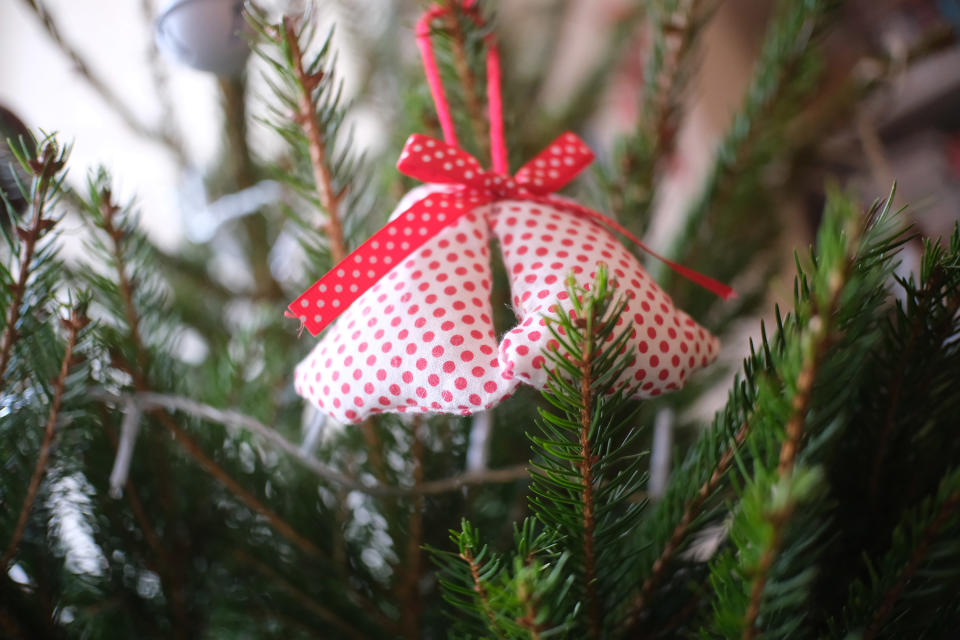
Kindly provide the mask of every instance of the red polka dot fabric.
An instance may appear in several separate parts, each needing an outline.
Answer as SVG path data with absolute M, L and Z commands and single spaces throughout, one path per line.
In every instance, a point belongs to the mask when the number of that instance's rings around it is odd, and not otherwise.
M 490 305 L 489 223 L 484 219 L 490 205 L 484 205 L 466 214 L 431 238 L 366 292 L 345 311 L 304 361 L 296 368 L 294 380 L 297 393 L 340 422 L 353 423 L 380 412 L 430 412 L 467 414 L 492 407 L 512 391 L 516 385 L 502 376 Z M 424 186 L 409 193 L 396 211 L 405 212 L 411 202 L 423 199 L 432 192 Z
M 718 341 L 678 308 L 650 278 L 634 255 L 627 251 L 607 229 L 591 219 L 557 205 L 523 200 L 507 200 L 475 208 L 429 239 L 362 295 L 344 312 L 294 373 L 296 391 L 339 422 L 354 423 L 380 412 L 405 412 L 469 414 L 495 406 L 523 383 L 543 389 L 547 381 L 545 352 L 551 340 L 543 319 L 557 302 L 569 312 L 564 278 L 572 272 L 580 284 L 589 289 L 598 263 L 604 261 L 629 302 L 619 324 L 632 326 L 628 350 L 634 359 L 617 385 L 639 386 L 638 397 L 651 397 L 682 387 L 693 371 L 712 362 L 719 351 Z M 492 230 L 510 277 L 511 296 L 518 323 L 498 344 L 491 319 L 490 295 L 491 279 L 489 245 Z M 449 188 L 431 184 L 411 191 L 398 206 L 394 218 L 431 193 L 444 194 Z
M 572 272 L 578 283 L 588 290 L 595 277 L 596 264 L 606 262 L 616 285 L 627 298 L 627 306 L 618 321 L 618 326 L 633 326 L 627 348 L 633 359 L 617 386 L 639 386 L 638 397 L 650 397 L 681 388 L 693 371 L 712 362 L 719 352 L 719 342 L 682 311 L 675 308 L 671 300 L 652 280 L 633 255 L 624 248 L 610 232 L 589 218 L 549 205 L 515 199 L 492 204 L 491 226 L 500 246 L 505 266 L 510 277 L 512 302 L 520 324 L 504 336 L 498 352 L 505 374 L 542 389 L 547 383 L 546 361 L 543 355 L 552 340 L 543 318 L 557 302 L 569 313 L 565 278 Z

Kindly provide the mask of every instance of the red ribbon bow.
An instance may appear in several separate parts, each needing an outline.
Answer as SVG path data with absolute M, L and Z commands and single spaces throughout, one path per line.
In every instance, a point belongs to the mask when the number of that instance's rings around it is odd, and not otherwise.
M 539 201 L 586 216 L 620 233 L 682 275 L 726 299 L 736 296 L 733 290 L 725 285 L 659 256 L 623 227 L 599 213 L 571 202 L 547 196 L 565 185 L 593 161 L 593 153 L 575 134 L 567 132 L 559 137 L 532 160 L 522 167 L 513 178 L 484 170 L 478 161 L 460 148 L 421 134 L 413 134 L 407 140 L 397 166 L 404 174 L 429 183 L 456 185 L 458 189 L 432 194 L 420 200 L 377 232 L 289 305 L 286 316 L 299 318 L 305 328 L 315 336 L 393 268 L 440 231 L 474 208 L 500 200 L 518 199 Z

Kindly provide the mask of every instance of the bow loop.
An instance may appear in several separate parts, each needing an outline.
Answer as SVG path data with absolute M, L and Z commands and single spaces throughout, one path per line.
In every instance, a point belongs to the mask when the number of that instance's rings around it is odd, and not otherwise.
M 532 193 L 538 195 L 546 195 L 557 191 L 563 187 L 593 161 L 594 157 L 593 153 L 581 139 L 571 132 L 567 132 L 556 139 L 547 147 L 519 170 L 516 175 L 516 182 Z
M 463 185 L 483 190 L 488 174 L 476 159 L 461 149 L 431 137 L 420 134 L 413 134 L 408 138 L 397 164 L 397 168 L 404 174 L 426 183 Z

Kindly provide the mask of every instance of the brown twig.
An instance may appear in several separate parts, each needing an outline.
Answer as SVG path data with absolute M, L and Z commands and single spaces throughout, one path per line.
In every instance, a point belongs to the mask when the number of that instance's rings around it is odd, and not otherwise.
M 146 565 L 160 576 L 160 586 L 169 607 L 171 617 L 175 622 L 175 633 L 178 638 L 188 637 L 189 621 L 186 613 L 187 607 L 184 591 L 182 575 L 172 573 L 174 564 L 171 560 L 167 549 L 160 539 L 150 522 L 132 480 L 128 477 L 124 485 L 123 494 L 131 509 L 145 541 L 153 555 L 151 560 L 148 556 Z M 118 440 L 114 431 L 110 426 L 106 411 L 101 407 L 104 430 L 115 451 L 118 449 Z M 89 611 L 90 615 L 96 615 L 98 611 Z
M 483 157 L 489 156 L 489 146 L 486 134 L 487 124 L 477 93 L 475 81 L 467 60 L 465 35 L 458 18 L 458 13 L 464 11 L 462 4 L 459 0 L 447 0 L 446 25 L 451 37 L 451 50 L 454 67 L 462 87 L 472 133 Z
M 57 156 L 57 148 L 49 142 L 29 164 L 31 170 L 35 175 L 31 211 L 33 218 L 29 227 L 16 229 L 21 244 L 20 249 L 19 271 L 17 281 L 13 286 L 0 348 L 0 390 L 2 390 L 4 377 L 12 355 L 13 346 L 17 338 L 17 327 L 35 252 L 38 241 L 57 222 L 44 216 L 49 192 L 49 186 L 55 176 L 63 167 L 63 158 Z
M 280 590 L 289 596 L 307 611 L 334 626 L 349 637 L 361 640 L 367 637 L 363 633 L 343 619 L 330 609 L 319 603 L 309 595 L 283 577 L 280 573 L 268 565 L 260 561 L 241 550 L 234 550 L 234 557 L 243 564 L 254 569 L 277 586 Z
M 322 131 L 316 116 L 317 106 L 313 94 L 314 90 L 323 79 L 323 72 L 311 73 L 305 69 L 295 22 L 292 18 L 284 16 L 282 36 L 289 47 L 294 65 L 293 72 L 300 86 L 297 119 L 307 138 L 314 178 L 321 206 L 326 210 L 328 220 L 325 227 L 333 263 L 339 263 L 347 254 L 340 217 L 339 207 L 345 193 L 334 191 L 332 172 L 328 163 L 328 152 Z
M 592 307 L 583 319 L 585 326 L 584 332 L 585 340 L 580 366 L 581 372 L 581 400 L 579 442 L 581 446 L 579 467 L 583 489 L 584 560 L 584 576 L 590 634 L 592 638 L 599 638 L 601 633 L 601 624 L 599 603 L 596 588 L 596 564 L 594 542 L 595 524 L 592 469 L 595 459 L 591 451 L 589 436 L 592 424 L 593 392 L 593 376 L 592 367 L 594 355 L 594 316 Z
M 180 428 L 167 411 L 156 407 L 153 411 L 161 424 L 171 432 L 179 446 L 198 463 L 200 467 L 216 479 L 250 509 L 264 517 L 278 533 L 308 555 L 322 558 L 322 553 L 314 544 L 294 530 L 289 524 L 251 493 L 245 489 L 203 451 L 201 447 Z M 139 332 L 139 316 L 133 301 L 133 288 L 127 273 L 127 266 L 122 246 L 125 231 L 115 225 L 115 216 L 119 209 L 112 201 L 110 192 L 104 189 L 101 206 L 104 230 L 112 240 L 115 265 L 119 281 L 119 288 L 131 337 L 136 351 L 137 367 L 129 371 L 139 392 L 148 393 L 149 388 L 145 375 L 148 364 L 148 355 Z
M 660 72 L 650 85 L 656 88 L 654 95 L 646 97 L 651 109 L 654 138 L 654 156 L 658 161 L 669 155 L 675 144 L 678 125 L 677 92 L 683 88 L 677 82 L 684 79 L 680 66 L 688 58 L 694 42 L 694 32 L 699 23 L 699 18 L 704 12 L 705 0 L 688 0 L 671 15 L 663 26 L 666 52 Z
M 367 450 L 368 459 L 373 473 L 377 480 L 382 484 L 386 485 L 388 480 L 386 473 L 386 467 L 382 453 L 383 447 L 381 441 L 376 432 L 376 426 L 373 420 L 368 418 L 359 425 Z
M 882 478 L 883 462 L 886 456 L 890 438 L 897 424 L 896 420 L 902 395 L 907 370 L 902 366 L 895 369 L 895 377 L 887 395 L 889 402 L 884 419 L 884 425 L 878 436 L 876 450 L 870 475 L 869 488 L 871 498 L 876 499 Z M 934 271 L 926 285 L 919 294 L 921 298 L 918 311 L 914 314 L 910 334 L 902 351 L 902 362 L 910 361 L 929 319 L 929 310 L 933 293 L 940 290 L 943 285 L 944 271 L 938 268 Z M 950 310 L 945 316 L 952 319 L 960 308 L 960 292 L 953 291 Z M 951 325 L 947 324 L 943 328 L 946 332 L 950 331 Z M 938 338 L 943 339 L 943 333 Z
M 773 528 L 773 534 L 769 544 L 764 551 L 758 563 L 755 579 L 752 586 L 749 600 L 745 615 L 745 624 L 742 636 L 743 640 L 752 640 L 756 637 L 758 630 L 755 625 L 758 618 L 764 590 L 769 577 L 769 572 L 780 549 L 782 542 L 786 523 L 792 513 L 792 508 L 788 508 L 771 515 L 769 522 Z
M 651 594 L 664 575 L 667 567 L 687 536 L 690 527 L 704 502 L 715 492 L 735 456 L 736 452 L 746 439 L 749 427 L 748 423 L 744 422 L 737 431 L 731 444 L 722 454 L 709 478 L 702 484 L 697 493 L 686 501 L 680 520 L 674 528 L 669 539 L 652 567 L 650 575 L 646 578 L 634 603 L 632 613 L 627 622 L 628 627 L 635 623 L 638 615 L 643 611 Z
M 326 558 L 325 554 L 312 542 L 300 534 L 281 517 L 240 484 L 211 458 L 202 449 L 187 433 L 180 428 L 168 413 L 161 409 L 153 411 L 160 422 L 171 432 L 177 443 L 201 468 L 218 481 L 242 503 L 268 521 L 272 528 L 307 555 L 318 558 Z
M 78 333 L 89 321 L 80 311 L 73 311 L 68 318 L 61 320 L 68 333 L 66 347 L 59 374 L 53 386 L 53 395 L 38 457 L 11 539 L 0 562 L 0 571 L 5 572 L 15 553 L 26 527 L 30 512 L 46 470 L 56 431 L 56 426 L 65 389 L 65 384 L 72 360 Z
M 419 588 L 419 582 L 421 574 L 421 549 L 423 529 L 423 514 L 425 506 L 424 494 L 415 494 L 408 523 L 406 558 L 403 576 L 398 582 L 399 594 L 404 601 L 401 626 L 406 637 L 415 640 L 420 637 L 419 626 L 421 603 Z M 412 423 L 412 442 L 411 453 L 413 464 L 413 478 L 414 488 L 423 484 L 424 445 L 422 436 L 423 422 L 421 416 L 414 416 Z
M 842 290 L 853 264 L 852 260 L 847 260 L 843 266 L 828 277 L 829 287 L 829 302 L 823 316 L 814 315 L 806 325 L 812 330 L 811 342 L 796 382 L 796 389 L 791 404 L 791 413 L 785 426 L 785 436 L 780 449 L 777 475 L 782 478 L 792 474 L 797 453 L 801 447 L 804 426 L 814 383 L 820 366 L 829 346 L 833 320 Z M 787 523 L 795 506 L 791 503 L 769 517 L 773 532 L 770 542 L 761 557 L 756 571 L 745 615 L 745 624 L 742 636 L 743 640 L 753 640 L 758 632 L 756 624 L 770 570 L 781 546 Z M 847 247 L 854 246 L 855 238 L 850 238 Z
M 498 627 L 496 621 L 496 616 L 490 603 L 488 594 L 482 582 L 480 575 L 481 566 L 477 562 L 471 550 L 467 549 L 460 553 L 460 558 L 464 560 L 469 566 L 474 584 L 474 590 L 481 602 L 483 610 L 489 621 L 491 631 L 495 633 L 497 638 L 504 638 Z
M 529 477 L 529 470 L 523 465 L 465 473 L 447 478 L 425 482 L 411 487 L 398 487 L 382 484 L 372 485 L 364 484 L 323 464 L 315 458 L 306 454 L 271 427 L 249 416 L 235 411 L 219 409 L 181 396 L 151 392 L 141 392 L 129 395 L 120 395 L 103 391 L 94 391 L 93 396 L 100 401 L 121 404 L 130 400 L 143 410 L 163 408 L 169 411 L 179 411 L 232 428 L 246 429 L 261 437 L 298 461 L 319 478 L 348 490 L 376 496 L 396 496 L 427 495 L 453 492 L 472 485 L 506 483 L 523 480 Z
M 37 16 L 51 40 L 72 63 L 79 74 L 100 97 L 106 105 L 117 114 L 130 130 L 144 138 L 160 144 L 170 152 L 181 166 L 187 165 L 187 156 L 181 144 L 169 131 L 150 127 L 142 122 L 108 85 L 100 76 L 95 73 L 75 48 L 64 40 L 58 26 L 48 11 L 36 0 L 23 0 L 26 4 Z
M 927 554 L 929 548 L 938 534 L 940 529 L 960 506 L 960 493 L 953 493 L 942 505 L 936 519 L 927 526 L 920 543 L 914 551 L 909 562 L 906 566 L 895 584 L 887 591 L 882 603 L 863 635 L 861 640 L 871 640 L 879 634 L 885 621 L 892 611 L 907 584 L 912 578 Z

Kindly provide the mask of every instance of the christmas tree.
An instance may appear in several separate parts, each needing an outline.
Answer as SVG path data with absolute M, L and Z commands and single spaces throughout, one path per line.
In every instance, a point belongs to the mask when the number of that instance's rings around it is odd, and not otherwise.
M 829 31 L 848 17 L 841 3 L 813 0 L 778 1 L 767 20 L 742 102 L 723 134 L 695 197 L 686 199 L 669 233 L 651 212 L 666 209 L 692 83 L 704 59 L 704 37 L 722 11 L 711 1 L 660 0 L 623 6 L 607 23 L 596 66 L 547 109 L 547 68 L 569 45 L 549 10 L 538 16 L 539 43 L 488 3 L 450 1 L 428 9 L 415 32 L 419 8 L 384 2 L 389 25 L 367 44 L 377 70 L 365 83 L 393 102 L 392 130 L 381 154 L 356 154 L 331 35 L 318 27 L 326 2 L 287 15 L 248 4 L 242 13 L 255 62 L 219 81 L 227 130 L 223 166 L 207 179 L 225 194 L 275 180 L 284 194 L 214 231 L 241 248 L 249 283 L 240 287 L 215 272 L 216 242 L 192 242 L 175 254 L 159 249 L 138 223 L 138 205 L 118 198 L 108 168 L 89 175 L 84 190 L 69 186 L 70 144 L 42 131 L 3 133 L 11 157 L 0 169 L 4 206 L 0 352 L 0 636 L 7 638 L 549 638 L 951 638 L 960 630 L 960 393 L 960 230 L 944 238 L 922 238 L 894 190 L 864 196 L 847 173 L 810 170 L 829 135 L 856 129 L 873 169 L 877 139 L 863 108 L 899 63 L 910 64 L 953 42 L 941 29 L 869 77 L 829 68 Z M 327 272 L 334 273 L 387 222 L 387 211 L 418 183 L 393 167 L 411 132 L 441 138 L 505 178 L 524 165 L 532 168 L 473 221 L 489 274 L 467 277 L 496 344 L 532 376 L 489 402 L 438 413 L 415 399 L 429 394 L 428 362 L 387 381 L 412 402 L 358 415 L 364 398 L 348 391 L 311 391 L 296 367 L 318 343 L 297 324 L 312 321 L 289 302 Z M 612 257 L 589 262 L 589 273 L 538 267 L 558 293 L 530 312 L 516 266 L 537 240 L 508 237 L 498 203 L 532 201 L 588 234 L 596 223 L 623 241 L 611 253 L 635 251 L 659 285 L 634 284 Z M 618 83 L 632 86 L 639 106 L 627 129 L 558 198 L 534 193 L 535 157 L 563 132 L 595 133 L 612 113 L 604 100 Z M 681 315 L 662 344 L 663 368 L 637 356 L 637 330 L 657 316 L 632 311 L 666 291 L 661 313 Z M 812 201 L 813 243 L 790 249 L 787 199 Z M 284 143 L 278 156 L 261 155 L 247 143 L 248 102 Z M 451 107 L 445 111 L 410 54 L 416 35 Z M 537 329 L 538 352 L 511 351 L 506 342 L 518 325 Z M 61 255 L 74 221 L 81 223 L 86 248 L 79 259 Z M 499 86 L 488 80 L 498 41 L 502 44 L 503 122 L 498 122 Z M 725 301 L 704 288 L 697 272 L 734 285 L 738 296 Z M 634 234 L 648 234 L 677 270 L 637 250 Z M 53 15 L 33 0 L 27 3 L 68 53 Z M 439 369 L 436 385 L 455 392 L 474 383 Z M 727 345 L 718 362 L 693 373 L 716 354 L 696 321 Z M 346 9 L 338 28 L 363 30 L 364 11 Z M 160 129 L 141 133 L 182 152 L 181 137 Z M 367 345 L 344 333 L 341 355 L 360 358 Z M 376 388 L 378 374 L 357 367 L 355 385 Z M 399 205 L 400 215 L 437 193 L 455 199 L 457 186 Z M 201 358 L 185 357 L 187 336 L 205 345 Z M 373 307 L 363 317 L 386 322 L 393 312 Z M 450 262 L 473 250 L 465 234 Z M 903 256 L 920 255 L 913 273 L 900 267 Z M 322 362 L 308 372 L 318 380 L 334 370 Z M 345 332 L 345 314 L 320 339 Z M 639 83 L 623 66 L 641 60 Z M 595 209 L 611 220 L 581 222 Z M 368 258 L 392 255 L 368 243 Z

